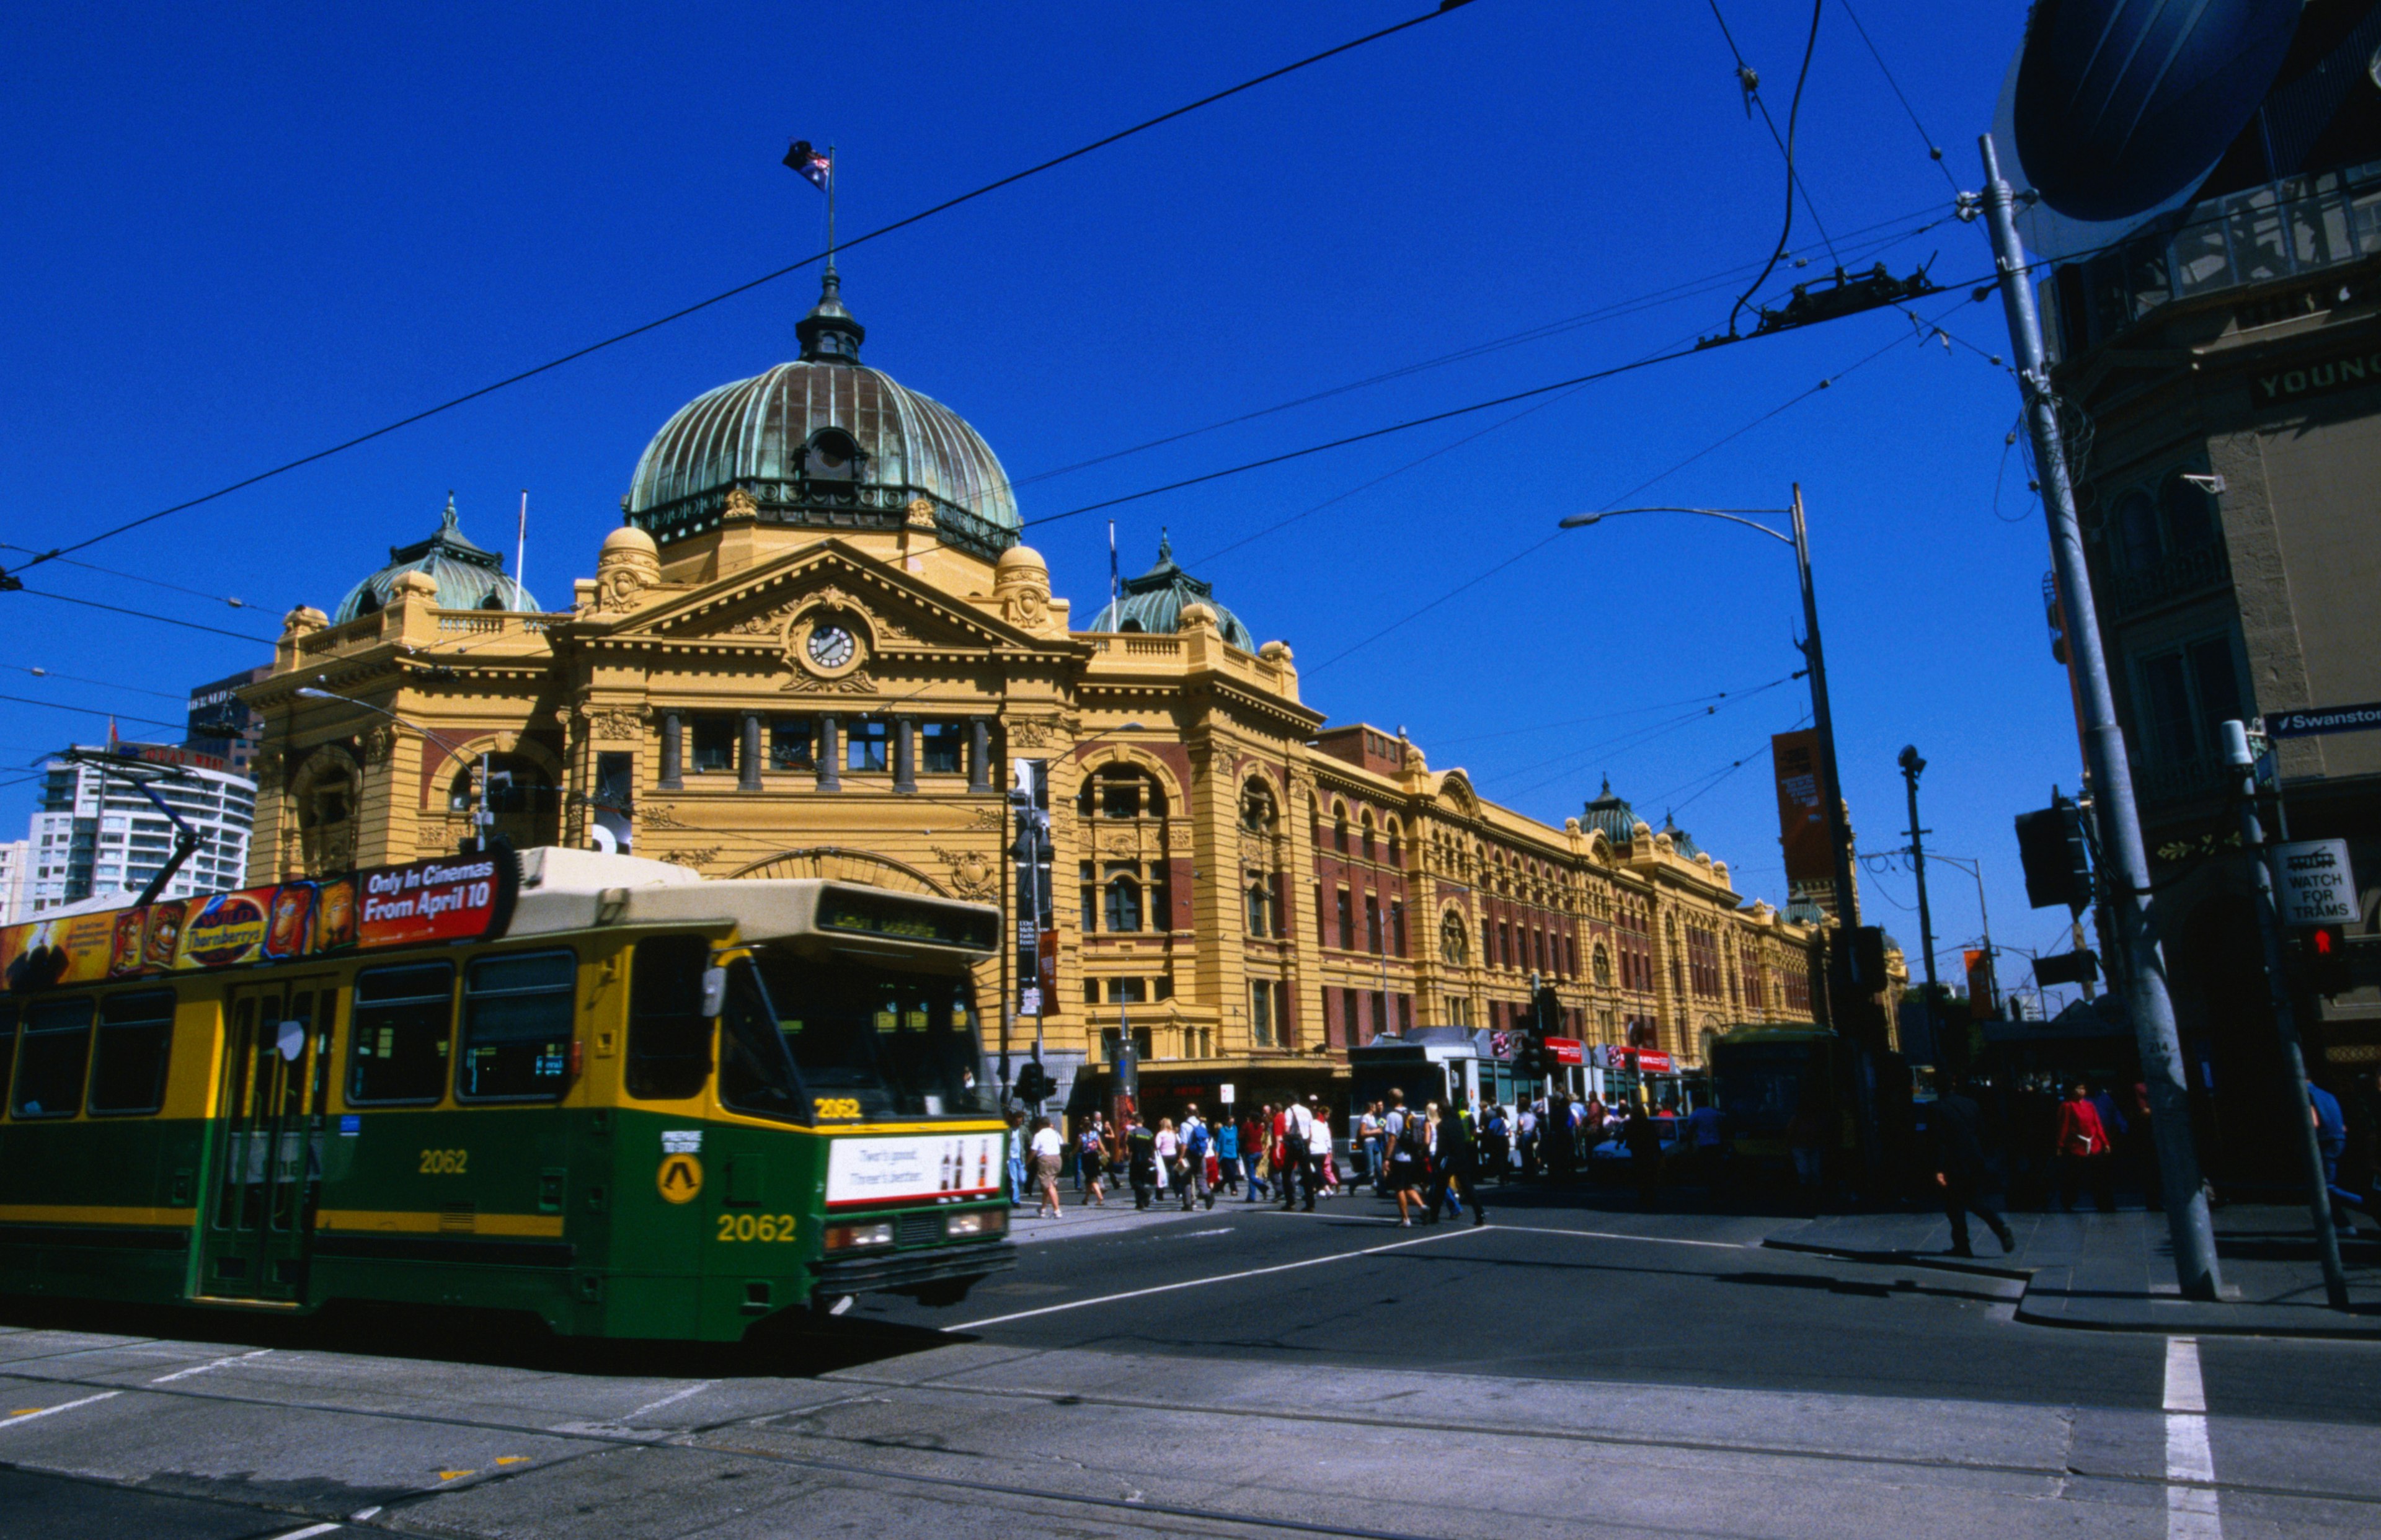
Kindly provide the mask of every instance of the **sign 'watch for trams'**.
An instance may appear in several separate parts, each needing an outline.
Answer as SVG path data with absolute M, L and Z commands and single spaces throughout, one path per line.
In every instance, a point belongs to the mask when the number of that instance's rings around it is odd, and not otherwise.
M 2276 844 L 2271 850 L 2277 897 L 2286 926 L 2354 923 L 2361 918 L 2358 893 L 2350 866 L 2348 844 L 2344 839 L 2319 839 Z

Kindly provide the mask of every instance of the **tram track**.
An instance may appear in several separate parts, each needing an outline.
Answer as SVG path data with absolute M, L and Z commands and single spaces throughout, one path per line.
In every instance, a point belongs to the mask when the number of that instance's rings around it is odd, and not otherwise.
M 732 1457 L 790 1469 L 1068 1506 L 1171 1516 L 1191 1522 L 1372 1540 L 1422 1540 L 1403 1533 L 1188 1505 L 1025 1486 L 991 1479 L 907 1471 L 827 1454 L 773 1449 L 730 1441 L 736 1430 L 756 1428 L 895 1394 L 947 1394 L 1289 1425 L 1410 1432 L 1410 1423 L 1351 1413 L 1184 1405 L 1141 1398 L 885 1380 L 837 1373 L 829 1383 L 865 1389 L 854 1395 L 669 1429 L 607 1428 L 585 1423 L 556 1424 L 422 1411 L 369 1408 L 175 1386 L 125 1385 L 96 1379 L 18 1375 L 0 1365 L 0 1382 L 165 1398 L 284 1413 L 299 1412 L 529 1437 L 588 1447 L 580 1452 L 393 1497 L 383 1507 L 387 1517 L 444 1497 L 519 1480 L 606 1451 L 633 1448 Z M 1939 1474 L 1998 1476 L 2054 1483 L 2094 1482 L 2147 1489 L 2195 1486 L 2223 1494 L 2381 1510 L 2381 1496 L 2338 1489 L 2218 1481 L 2183 1481 L 2167 1475 L 2069 1464 L 2030 1463 L 1801 1448 L 1754 1442 L 1524 1427 L 1463 1421 L 1434 1423 L 1434 1432 L 1622 1450 L 1630 1449 Z M 788 1436 L 836 1444 L 885 1446 L 824 1432 L 788 1429 Z M 0 1458 L 0 1468 L 54 1474 L 44 1467 Z M 971 1460 L 993 1457 L 947 1448 L 939 1452 Z M 292 1509 L 302 1516 L 357 1520 Z

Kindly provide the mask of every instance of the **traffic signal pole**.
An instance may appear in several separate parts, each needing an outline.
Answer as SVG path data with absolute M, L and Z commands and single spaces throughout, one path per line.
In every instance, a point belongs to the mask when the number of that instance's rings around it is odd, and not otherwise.
M 2180 1052 L 2164 967 L 2147 905 L 2151 891 L 2146 853 L 2107 671 L 2031 280 L 2014 221 L 2014 194 L 2000 174 L 1994 141 L 1987 134 L 1980 141 L 1986 181 L 1981 202 L 1989 227 L 2039 475 L 2074 675 L 2117 933 L 2126 965 L 2126 996 L 2152 1112 L 2152 1123 L 2180 1292 L 2189 1299 L 2220 1299 L 2220 1279 L 2210 1216 L 2192 1135 Z
M 2297 1132 L 2295 1140 L 2308 1183 L 2310 1208 L 2329 1306 L 2339 1311 L 2350 1307 L 2332 1214 L 2329 1184 L 2313 1119 L 2303 1053 L 2285 969 L 2285 945 L 2257 807 L 2254 765 L 2242 722 L 2228 721 L 2222 724 L 2229 764 L 2239 773 L 2239 821 L 2242 849 L 2250 863 L 2271 1004 L 2284 1064 Z

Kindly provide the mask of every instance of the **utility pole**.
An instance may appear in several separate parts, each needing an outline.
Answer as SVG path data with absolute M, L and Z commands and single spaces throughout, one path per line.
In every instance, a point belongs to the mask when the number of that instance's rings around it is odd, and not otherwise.
M 1925 872 L 1924 851 L 1918 806 L 1918 780 L 1927 764 L 1912 744 L 1904 746 L 1897 761 L 1905 776 L 1910 821 L 1909 835 L 1916 882 L 1925 978 L 1923 1011 L 1929 1041 L 1935 1055 L 1938 1070 L 1943 1067 L 1944 1057 L 1936 1021 L 1937 974 Z
M 2075 662 L 2076 691 L 2118 946 L 2126 969 L 2126 996 L 2149 1100 L 2179 1285 L 2184 1297 L 2209 1302 L 2222 1297 L 2209 1211 L 2190 1126 L 2190 1111 L 2170 996 L 2148 908 L 2149 873 L 2126 751 L 2116 717 L 2111 689 L 2032 284 L 2014 221 L 2014 193 L 2002 177 L 1991 135 L 1980 140 L 1986 185 L 1980 202 L 1987 220 L 2039 473 L 2068 643 Z M 1972 218 L 1979 202 L 1963 194 L 1961 214 Z
M 2241 845 L 2251 867 L 2271 1006 L 2285 1065 L 2296 1133 L 2292 1140 L 2302 1156 L 2309 1187 L 2309 1202 L 2328 1303 L 2335 1310 L 2348 1310 L 2350 1301 L 2331 1212 L 2329 1187 L 2312 1116 L 2303 1053 L 2285 971 L 2283 935 L 2256 801 L 2254 762 L 2242 722 L 2231 719 L 2220 724 L 2228 763 L 2239 774 L 2239 818 Z

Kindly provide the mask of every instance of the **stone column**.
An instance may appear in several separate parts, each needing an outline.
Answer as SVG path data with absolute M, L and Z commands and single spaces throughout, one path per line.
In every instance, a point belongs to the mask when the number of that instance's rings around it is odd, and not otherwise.
M 989 719 L 978 715 L 971 719 L 970 776 L 970 792 L 981 793 L 992 790 L 990 729 Z
M 893 790 L 897 793 L 912 793 L 916 792 L 915 759 L 916 719 L 909 715 L 898 715 L 894 719 L 893 766 Z
M 739 761 L 739 790 L 743 791 L 760 791 L 763 788 L 761 764 L 763 741 L 762 720 L 757 713 L 746 712 L 742 717 Z
M 678 712 L 667 711 L 663 714 L 661 727 L 661 762 L 658 789 L 673 791 L 682 789 L 683 743 L 682 717 Z
M 825 714 L 817 718 L 818 729 L 816 768 L 816 788 L 824 791 L 840 790 L 839 777 L 841 752 L 839 716 Z

